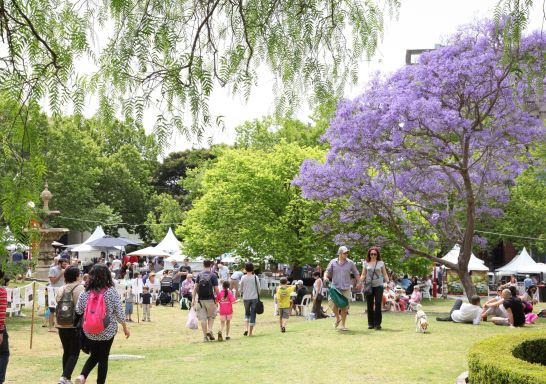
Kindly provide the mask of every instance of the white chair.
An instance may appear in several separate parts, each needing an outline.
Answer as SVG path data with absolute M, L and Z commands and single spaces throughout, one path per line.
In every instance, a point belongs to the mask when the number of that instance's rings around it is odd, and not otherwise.
M 311 296 L 310 294 L 306 294 L 302 299 L 302 303 L 296 306 L 299 307 L 299 311 L 302 317 L 303 315 L 305 318 L 310 311 L 310 309 L 312 301 Z
M 276 290 L 280 284 L 280 280 L 270 280 L 268 285 L 270 286 L 268 287 L 271 292 L 271 295 L 274 296 L 276 291 Z
M 422 295 L 422 299 L 428 298 L 429 300 L 430 302 L 432 298 L 431 299 L 430 289 L 431 287 L 427 284 L 425 284 L 423 288 L 421 290 Z

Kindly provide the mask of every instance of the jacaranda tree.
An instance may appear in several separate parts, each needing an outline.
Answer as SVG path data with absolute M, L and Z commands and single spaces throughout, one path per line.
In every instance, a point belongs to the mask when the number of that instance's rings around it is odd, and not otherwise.
M 474 234 L 476 218 L 502 215 L 502 204 L 508 200 L 508 187 L 525 166 L 529 146 L 545 138 L 544 126 L 540 120 L 527 110 L 529 105 L 535 105 L 541 93 L 534 94 L 526 81 L 527 75 L 544 67 L 546 39 L 537 32 L 522 39 L 519 50 L 512 51 L 508 60 L 503 60 L 503 40 L 495 32 L 495 23 L 486 22 L 466 27 L 453 36 L 449 45 L 423 55 L 418 65 L 406 66 L 385 79 L 376 77 L 363 94 L 355 99 L 340 102 L 336 115 L 324 137 L 332 147 L 324 164 L 310 159 L 302 164 L 300 176 L 294 182 L 301 186 L 305 197 L 338 204 L 344 209 L 333 210 L 341 221 L 379 222 L 396 235 L 396 240 L 410 256 L 421 256 L 443 264 L 457 271 L 468 296 L 476 293 L 467 270 L 470 255 L 477 239 Z M 463 247 L 457 264 L 448 263 L 435 256 L 439 249 L 457 242 Z M 366 224 L 360 232 L 347 237 L 357 242 L 366 232 Z M 534 60 L 520 61 L 523 56 Z

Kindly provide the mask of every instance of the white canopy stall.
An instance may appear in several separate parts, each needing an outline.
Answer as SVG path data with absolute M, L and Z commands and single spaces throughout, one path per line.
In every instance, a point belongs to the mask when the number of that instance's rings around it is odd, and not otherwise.
M 181 243 L 175 236 L 171 228 L 169 228 L 168 232 L 160 243 L 154 247 L 154 248 L 165 252 L 172 256 L 176 256 L 178 258 L 182 257 L 182 261 L 184 257 L 182 254 L 181 247 Z
M 488 295 L 487 274 L 489 268 L 485 265 L 483 260 L 479 259 L 472 253 L 468 265 L 468 271 L 472 273 L 472 281 L 479 295 Z M 448 269 L 446 278 L 447 280 L 447 285 L 448 293 L 458 295 L 465 293 L 463 287 L 456 272 L 452 270 Z M 457 243 L 450 252 L 448 252 L 442 259 L 458 265 L 458 260 L 460 253 L 460 247 Z
M 535 262 L 524 247 L 520 253 L 506 265 L 495 270 L 498 274 L 502 275 L 519 274 L 535 274 L 546 273 L 546 268 Z
M 472 253 L 469 261 L 468 268 L 469 271 L 489 271 L 489 268 L 485 265 L 483 260 L 479 259 Z M 457 243 L 451 251 L 446 254 L 442 259 L 453 263 L 457 265 L 460 252 L 460 247 Z
M 97 226 L 91 236 L 81 244 L 75 246 L 71 246 L 67 247 L 70 251 L 74 252 L 78 252 L 79 259 L 84 263 L 91 261 L 92 258 L 96 258 L 100 257 L 101 250 L 87 244 L 93 241 L 104 237 L 105 233 L 101 226 Z

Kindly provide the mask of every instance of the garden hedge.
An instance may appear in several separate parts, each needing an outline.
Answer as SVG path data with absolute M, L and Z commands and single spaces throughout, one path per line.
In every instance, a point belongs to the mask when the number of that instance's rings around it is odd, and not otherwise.
M 474 384 L 546 384 L 546 332 L 524 332 L 492 337 L 479 342 L 471 348 L 468 359 L 469 371 L 469 383 Z

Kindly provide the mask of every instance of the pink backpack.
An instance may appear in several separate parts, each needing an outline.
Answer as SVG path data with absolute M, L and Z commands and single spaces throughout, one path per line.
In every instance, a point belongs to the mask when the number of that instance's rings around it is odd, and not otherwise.
M 109 319 L 106 313 L 106 306 L 104 298 L 105 289 L 98 291 L 91 291 L 88 297 L 84 315 L 83 330 L 89 334 L 99 334 L 105 330 L 109 323 Z

